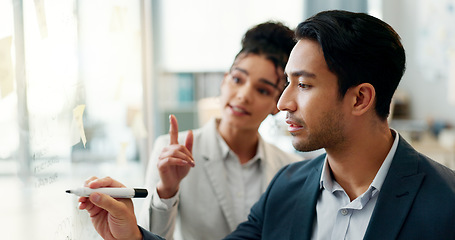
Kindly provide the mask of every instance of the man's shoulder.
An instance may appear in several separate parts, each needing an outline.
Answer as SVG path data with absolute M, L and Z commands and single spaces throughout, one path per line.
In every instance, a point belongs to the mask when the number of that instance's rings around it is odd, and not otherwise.
M 396 157 L 400 159 L 398 167 L 400 168 L 413 169 L 415 166 L 416 173 L 420 173 L 424 174 L 428 181 L 430 177 L 431 180 L 438 181 L 442 183 L 446 183 L 454 187 L 455 187 L 455 171 L 447 167 L 425 155 L 417 151 L 408 143 L 400 138 L 400 142 L 399 149 L 397 151 Z
M 398 149 L 389 171 L 389 174 L 401 177 L 404 179 L 413 176 L 421 175 L 422 181 L 419 192 L 420 192 L 422 196 L 433 196 L 431 197 L 450 199 L 455 201 L 455 171 L 437 162 L 425 155 L 417 151 L 406 142 L 400 139 L 401 143 Z
M 419 170 L 425 174 L 426 181 L 434 185 L 436 185 L 440 188 L 448 188 L 452 190 L 452 195 L 455 196 L 455 171 L 435 161 L 422 154 L 419 163 Z

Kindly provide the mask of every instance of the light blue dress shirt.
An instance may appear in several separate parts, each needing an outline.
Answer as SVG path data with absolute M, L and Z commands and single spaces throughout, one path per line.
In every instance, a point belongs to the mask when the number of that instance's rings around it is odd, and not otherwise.
M 344 189 L 332 178 L 331 171 L 326 158 L 324 164 L 320 181 L 321 194 L 316 205 L 316 217 L 314 224 L 312 238 L 314 240 L 338 240 L 342 239 L 351 240 L 358 240 L 363 239 L 365 233 L 380 191 L 389 169 L 397 148 L 399 139 L 397 132 L 391 129 L 393 135 L 395 139 L 391 148 L 383 163 L 369 187 L 362 195 L 351 201 Z
M 226 172 L 226 176 L 228 187 L 233 203 L 233 211 L 237 222 L 241 222 L 246 221 L 252 205 L 258 200 L 262 193 L 262 181 L 261 160 L 263 153 L 262 144 L 258 144 L 258 147 L 256 155 L 246 163 L 241 164 L 238 157 L 229 147 L 219 134 L 217 135 L 223 158 Z

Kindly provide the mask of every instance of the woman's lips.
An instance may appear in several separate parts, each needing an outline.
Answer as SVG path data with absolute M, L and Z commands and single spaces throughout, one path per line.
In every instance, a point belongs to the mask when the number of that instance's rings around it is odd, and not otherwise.
M 249 113 L 249 112 L 245 110 L 245 108 L 238 106 L 229 105 L 230 108 L 234 114 L 239 115 L 251 115 L 251 113 Z

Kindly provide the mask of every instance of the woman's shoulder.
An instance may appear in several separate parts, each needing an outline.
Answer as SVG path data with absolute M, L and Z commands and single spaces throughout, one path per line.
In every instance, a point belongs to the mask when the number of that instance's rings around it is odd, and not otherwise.
M 267 158 L 269 157 L 277 159 L 281 159 L 289 163 L 299 161 L 304 159 L 303 157 L 298 154 L 294 152 L 290 152 L 280 148 L 274 144 L 270 143 L 266 141 L 263 141 L 263 144 Z

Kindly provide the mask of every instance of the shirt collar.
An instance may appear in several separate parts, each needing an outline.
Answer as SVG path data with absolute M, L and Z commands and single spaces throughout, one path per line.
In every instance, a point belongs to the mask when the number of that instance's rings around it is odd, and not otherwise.
M 395 129 L 391 129 L 392 134 L 395 139 L 390 150 L 374 179 L 371 185 L 373 187 L 379 191 L 380 191 L 381 188 L 388 172 L 392 161 L 396 152 L 399 140 L 399 136 L 396 130 Z
M 230 149 L 226 142 L 225 141 L 221 136 L 217 130 L 216 131 L 216 137 L 217 141 L 220 151 L 221 154 L 219 155 L 221 156 L 223 160 L 227 158 L 230 151 Z
M 373 195 L 380 191 L 381 188 L 390 167 L 393 158 L 396 152 L 399 140 L 398 132 L 394 129 L 390 129 L 394 138 L 394 141 L 391 148 L 389 152 L 372 182 L 369 188 L 373 188 L 378 190 L 373 192 Z M 320 181 L 320 189 L 324 188 L 332 192 L 338 189 L 334 189 L 334 182 L 331 173 L 330 168 L 327 161 L 328 157 L 326 155 L 324 162 L 321 176 Z
M 327 154 L 324 161 L 321 177 L 320 180 L 320 189 L 324 188 L 331 192 L 333 192 L 333 182 L 331 175 L 330 167 L 329 169 L 327 158 L 328 160 Z

